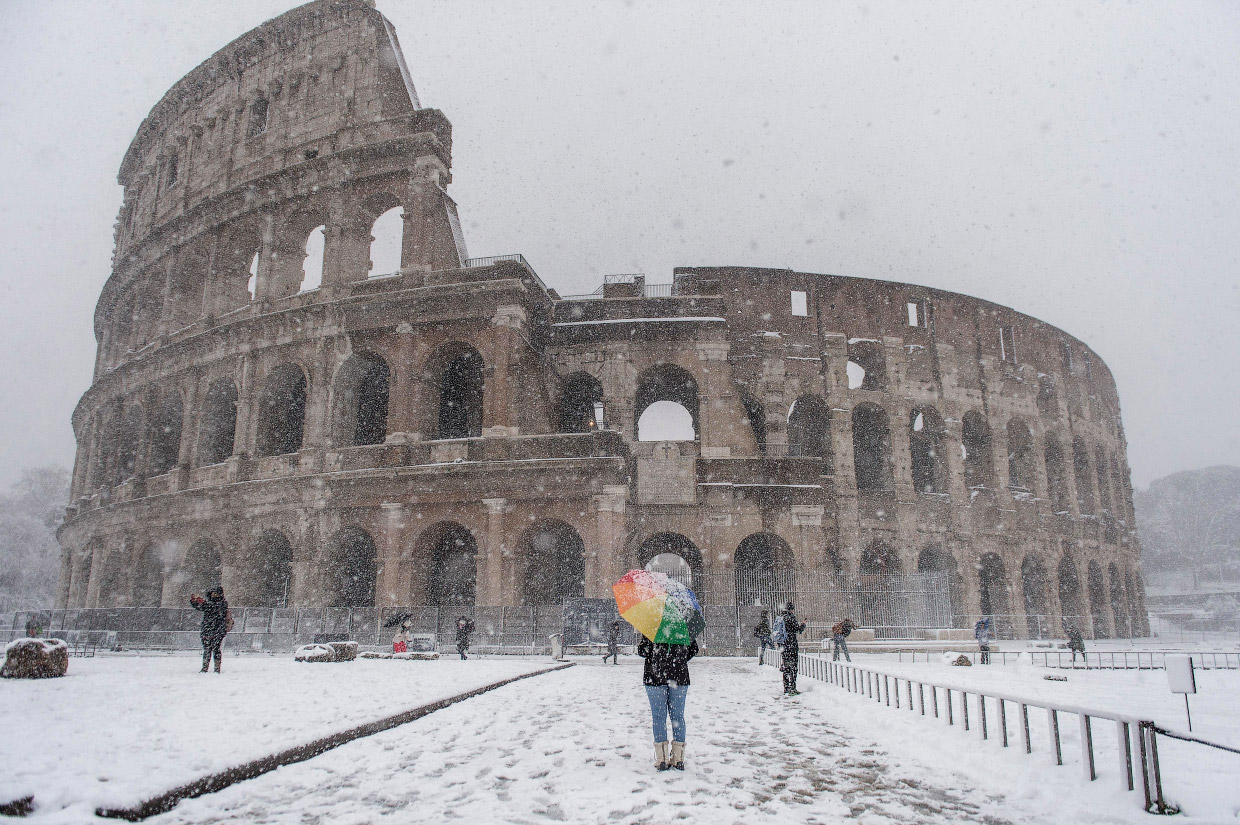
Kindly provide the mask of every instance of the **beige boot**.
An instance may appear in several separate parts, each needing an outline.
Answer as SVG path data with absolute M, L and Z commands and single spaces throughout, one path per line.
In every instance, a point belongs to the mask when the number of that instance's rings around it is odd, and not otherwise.
M 668 752 L 668 742 L 658 742 L 654 744 L 655 764 L 656 769 L 663 772 L 669 768 L 668 760 L 667 756 Z
M 673 741 L 671 745 L 669 761 L 670 767 L 679 770 L 684 770 L 684 758 L 685 742 Z

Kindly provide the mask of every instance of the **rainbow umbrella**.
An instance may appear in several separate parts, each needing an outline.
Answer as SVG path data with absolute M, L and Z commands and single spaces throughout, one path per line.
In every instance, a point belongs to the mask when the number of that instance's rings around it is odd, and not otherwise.
M 706 628 L 699 602 L 693 591 L 683 584 L 663 574 L 644 570 L 630 570 L 612 587 L 620 615 L 651 642 L 687 645 Z

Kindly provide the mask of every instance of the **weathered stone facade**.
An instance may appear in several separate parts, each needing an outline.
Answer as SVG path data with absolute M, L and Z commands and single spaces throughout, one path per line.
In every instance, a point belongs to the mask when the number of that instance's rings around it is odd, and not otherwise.
M 72 417 L 79 447 L 63 544 L 60 607 L 183 605 L 186 595 L 221 580 L 233 604 L 258 606 L 513 605 L 609 595 L 611 581 L 663 551 L 683 556 L 711 604 L 731 604 L 736 564 L 780 569 L 806 581 L 819 573 L 950 572 L 959 615 L 1008 615 L 1014 624 L 1082 616 L 1099 633 L 1143 633 L 1143 597 L 1118 397 L 1108 368 L 1083 343 L 1040 321 L 986 301 L 909 284 L 751 268 L 678 268 L 670 289 L 614 277 L 596 295 L 562 299 L 518 256 L 469 260 L 450 196 L 451 126 L 440 111 L 421 108 L 389 23 L 364 0 L 319 0 L 277 18 L 233 42 L 180 81 L 152 110 L 124 159 L 114 270 L 97 304 L 95 378 Z M 692 418 L 693 440 L 638 441 L 637 422 L 651 403 L 676 402 Z M 371 272 L 371 225 L 394 206 L 404 218 L 398 273 Z M 306 236 L 320 226 L 325 240 L 321 284 L 304 290 Z M 763 553 L 740 549 L 758 535 Z

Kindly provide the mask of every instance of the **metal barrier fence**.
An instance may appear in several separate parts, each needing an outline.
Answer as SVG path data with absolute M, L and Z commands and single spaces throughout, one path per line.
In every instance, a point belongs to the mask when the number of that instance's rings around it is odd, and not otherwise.
M 1190 655 L 1197 670 L 1240 670 L 1240 652 L 1212 651 L 1099 651 L 1086 653 L 1079 664 L 1069 651 L 991 651 L 988 663 L 1003 665 L 1018 663 L 1030 657 L 1033 664 L 1048 668 L 1069 669 L 1157 670 L 1165 669 L 1165 655 L 1170 654 Z M 900 662 L 937 661 L 943 656 L 943 651 L 896 651 L 896 660 Z M 979 651 L 952 651 L 952 655 L 963 655 L 976 665 L 981 657 Z
M 1087 779 L 1094 782 L 1098 777 L 1093 729 L 1095 719 L 1114 722 L 1119 778 L 1122 790 L 1135 790 L 1133 747 L 1135 741 L 1146 811 L 1163 814 L 1179 812 L 1163 796 L 1157 745 L 1157 729 L 1151 720 L 1078 706 L 1058 704 L 964 686 L 930 682 L 855 664 L 835 662 L 817 655 L 799 654 L 800 675 L 834 685 L 887 706 L 919 713 L 945 719 L 948 725 L 956 726 L 958 720 L 964 731 L 977 730 L 984 741 L 997 734 L 1004 748 L 1012 745 L 1008 722 L 1009 706 L 1014 706 L 1020 750 L 1027 755 L 1034 752 L 1034 732 L 1030 722 L 1029 708 L 1046 711 L 1047 749 L 1057 766 L 1065 765 L 1059 715 L 1064 713 L 1078 715 L 1081 767 Z M 764 657 L 763 664 L 778 665 L 779 653 L 769 652 Z M 988 711 L 988 700 L 994 709 L 994 723 Z M 973 699 L 974 714 L 970 717 L 970 695 Z

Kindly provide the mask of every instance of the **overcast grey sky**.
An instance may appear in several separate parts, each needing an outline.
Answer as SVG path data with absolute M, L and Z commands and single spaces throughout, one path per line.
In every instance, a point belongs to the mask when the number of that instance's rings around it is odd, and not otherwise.
M 1135 483 L 1214 463 L 1240 464 L 1240 357 L 1236 329 L 1240 314 L 1240 2 L 1064 3 L 587 2 L 378 2 L 398 32 L 423 104 L 443 110 L 454 125 L 454 184 L 472 256 L 522 252 L 547 283 L 563 293 L 591 292 L 607 272 L 646 272 L 650 281 L 670 281 L 672 266 L 739 264 L 907 281 L 977 295 L 1043 318 L 1086 342 L 1110 365 L 1118 383 Z M 23 466 L 74 460 L 69 414 L 89 383 L 94 351 L 92 309 L 110 269 L 112 229 L 121 196 L 115 173 L 137 125 L 170 85 L 234 37 L 291 7 L 285 0 L 226 2 L 0 0 L 0 349 L 4 363 L 0 416 L 0 485 L 12 481 Z

